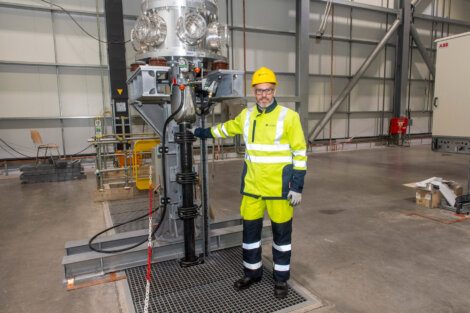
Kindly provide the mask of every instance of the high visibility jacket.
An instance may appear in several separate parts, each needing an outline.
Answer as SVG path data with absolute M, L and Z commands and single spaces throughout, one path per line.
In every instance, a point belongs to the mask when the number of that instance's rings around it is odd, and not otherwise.
M 289 190 L 302 192 L 307 165 L 306 144 L 298 113 L 280 105 L 275 100 L 272 104 L 263 110 L 257 106 L 244 109 L 235 119 L 216 125 L 205 131 L 207 137 L 222 138 L 230 137 L 239 134 L 243 134 L 246 149 L 244 166 L 242 174 L 241 194 L 257 198 L 261 197 L 265 199 L 286 199 Z

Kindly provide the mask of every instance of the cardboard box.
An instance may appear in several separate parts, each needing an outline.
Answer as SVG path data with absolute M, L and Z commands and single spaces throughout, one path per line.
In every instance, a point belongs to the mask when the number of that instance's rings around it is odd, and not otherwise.
M 463 194 L 463 190 L 462 186 L 454 181 L 444 180 L 439 177 L 432 177 L 423 181 L 405 184 L 403 186 L 414 188 L 416 192 L 416 203 L 421 206 L 429 208 L 439 208 L 441 205 L 441 199 L 445 199 L 449 205 L 454 206 L 455 198 Z
M 441 205 L 441 201 L 442 197 L 440 191 L 435 189 L 431 190 L 422 189 L 417 187 L 416 192 L 416 204 L 417 204 L 424 207 L 431 208 L 439 208 Z
M 459 184 L 453 181 L 449 181 L 445 183 L 452 189 L 456 196 L 461 196 L 463 193 L 463 187 Z

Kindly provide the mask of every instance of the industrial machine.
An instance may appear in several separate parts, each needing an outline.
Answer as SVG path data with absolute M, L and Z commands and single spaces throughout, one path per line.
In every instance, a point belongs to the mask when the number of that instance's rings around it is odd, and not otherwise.
M 160 136 L 162 143 L 154 150 L 155 180 L 163 185 L 160 201 L 163 207 L 157 238 L 176 239 L 183 232 L 186 251 L 180 265 L 189 266 L 201 262 L 195 247 L 196 226 L 194 221 L 201 216 L 200 231 L 204 234 L 204 254 L 208 253 L 208 230 L 209 225 L 205 165 L 202 173 L 197 174 L 193 165 L 193 144 L 196 140 L 191 130 L 194 125 L 204 125 L 205 115 L 209 112 L 216 101 L 242 97 L 243 72 L 230 70 L 222 53 L 228 41 L 228 28 L 219 24 L 216 1 L 207 0 L 193 1 L 142 1 L 142 12 L 131 32 L 131 40 L 136 53 L 136 60 L 141 62 L 133 66 L 134 71 L 128 82 L 129 98 L 130 104 Z M 202 201 L 200 205 L 194 202 L 194 187 L 197 176 L 202 177 Z M 201 155 L 205 156 L 205 147 L 201 147 Z
M 137 19 L 131 34 L 132 45 L 136 51 L 136 61 L 131 67 L 132 72 L 128 79 L 129 104 L 160 137 L 160 142 L 153 151 L 153 188 L 160 186 L 159 207 L 156 212 L 156 227 L 151 231 L 154 238 L 155 262 L 179 258 L 182 267 L 200 264 L 211 251 L 242 245 L 242 219 L 213 222 L 209 217 L 208 203 L 207 155 L 205 140 L 200 141 L 201 171 L 193 163 L 193 150 L 196 139 L 192 131 L 195 126 L 205 127 L 205 117 L 217 103 L 226 101 L 239 105 L 243 98 L 244 72 L 229 69 L 224 53 L 228 39 L 227 27 L 218 23 L 218 9 L 216 0 L 147 0 L 142 2 L 142 13 Z M 141 230 L 99 237 L 95 236 L 91 239 L 66 243 L 66 255 L 63 260 L 66 282 L 146 264 L 147 258 L 147 230 Z M 271 236 L 270 223 L 266 222 L 263 232 L 263 238 Z M 196 197 L 199 192 L 195 185 L 200 185 L 200 197 Z

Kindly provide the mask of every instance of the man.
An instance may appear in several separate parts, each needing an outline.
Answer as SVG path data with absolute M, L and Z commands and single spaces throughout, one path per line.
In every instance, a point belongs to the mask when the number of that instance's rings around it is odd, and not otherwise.
M 241 191 L 243 196 L 240 210 L 243 221 L 243 255 L 244 277 L 236 281 L 234 285 L 236 290 L 243 290 L 260 281 L 263 273 L 262 266 L 261 235 L 264 212 L 266 208 L 272 223 L 273 239 L 272 250 L 274 265 L 274 293 L 277 298 L 285 298 L 288 293 L 287 281 L 290 275 L 291 240 L 293 207 L 300 204 L 307 161 L 305 140 L 298 113 L 294 111 L 277 104 L 275 96 L 277 81 L 273 71 L 265 67 L 261 67 L 253 74 L 252 86 L 256 101 L 255 107 L 245 109 L 233 120 L 205 129 L 197 128 L 194 135 L 201 138 L 224 138 L 243 133 L 246 149 L 244 166 L 242 174 Z

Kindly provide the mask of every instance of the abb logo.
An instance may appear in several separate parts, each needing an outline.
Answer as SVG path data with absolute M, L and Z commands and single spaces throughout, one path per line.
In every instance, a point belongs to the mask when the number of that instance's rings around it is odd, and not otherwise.
M 448 47 L 448 42 L 443 42 L 445 43 L 440 43 L 439 46 L 439 48 L 444 48 Z

